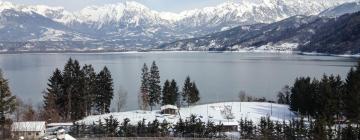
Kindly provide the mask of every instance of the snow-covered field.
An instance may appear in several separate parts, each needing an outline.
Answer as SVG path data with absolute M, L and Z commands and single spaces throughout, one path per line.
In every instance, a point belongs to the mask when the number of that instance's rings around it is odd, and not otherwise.
M 130 123 L 135 125 L 144 118 L 147 122 L 157 119 L 161 122 L 165 120 L 170 123 L 176 123 L 180 117 L 184 119 L 188 117 L 192 114 L 196 115 L 204 121 L 212 121 L 216 123 L 220 122 L 226 124 L 231 124 L 235 123 L 242 118 L 245 119 L 245 118 L 253 120 L 255 123 L 259 121 L 261 117 L 269 116 L 273 120 L 280 120 L 278 121 L 289 120 L 296 116 L 289 110 L 287 105 L 282 105 L 273 103 L 257 102 L 224 102 L 220 103 L 216 103 L 184 107 L 179 110 L 180 115 L 164 115 L 159 113 L 159 110 L 149 111 L 143 111 L 139 110 L 123 112 L 116 112 L 107 114 L 90 116 L 87 117 L 77 122 L 82 123 L 88 125 L 92 125 L 94 121 L 96 123 L 100 118 L 103 122 L 105 117 L 106 119 L 112 115 L 115 118 L 121 123 L 125 118 L 129 118 L 131 122 Z M 228 118 L 234 118 L 232 119 L 226 119 Z

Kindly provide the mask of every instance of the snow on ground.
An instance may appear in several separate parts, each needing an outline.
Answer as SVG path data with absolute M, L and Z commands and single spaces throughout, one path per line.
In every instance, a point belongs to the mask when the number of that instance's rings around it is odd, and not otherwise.
M 143 119 L 146 119 L 146 122 L 151 121 L 157 119 L 161 122 L 165 120 L 170 123 L 176 123 L 180 118 L 185 119 L 192 114 L 196 115 L 201 118 L 205 122 L 209 120 L 216 123 L 220 122 L 230 124 L 235 123 L 242 118 L 245 119 L 245 118 L 250 119 L 255 122 L 259 122 L 261 117 L 269 116 L 273 120 L 283 121 L 290 120 L 296 116 L 289 110 L 287 105 L 282 105 L 273 103 L 257 102 L 224 102 L 220 103 L 216 103 L 200 105 L 179 108 L 180 115 L 164 115 L 159 113 L 159 110 L 149 111 L 145 111 L 139 110 L 123 112 L 117 112 L 100 115 L 89 116 L 77 122 L 82 123 L 87 125 L 91 125 L 96 122 L 100 119 L 104 122 L 104 118 L 109 118 L 111 115 L 121 123 L 125 118 L 129 118 L 131 124 L 135 125 Z M 232 119 L 226 119 L 228 118 L 234 118 Z

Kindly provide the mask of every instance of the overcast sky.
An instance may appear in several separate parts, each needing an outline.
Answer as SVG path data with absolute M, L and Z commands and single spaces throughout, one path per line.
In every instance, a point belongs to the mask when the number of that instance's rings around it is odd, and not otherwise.
M 143 4 L 152 9 L 159 11 L 179 12 L 181 11 L 190 9 L 206 7 L 207 6 L 212 6 L 231 0 L 135 0 L 138 2 Z M 123 2 L 126 0 L 6 0 L 14 3 L 21 4 L 42 4 L 52 6 L 57 6 L 66 7 L 64 8 L 71 11 L 75 11 L 87 6 L 92 5 L 102 5 L 106 4 Z

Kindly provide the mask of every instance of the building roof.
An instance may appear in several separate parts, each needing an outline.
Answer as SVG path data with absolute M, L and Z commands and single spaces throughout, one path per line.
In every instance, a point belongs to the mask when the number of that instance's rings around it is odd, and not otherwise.
M 168 109 L 172 109 L 177 110 L 178 108 L 176 106 L 172 105 L 164 105 L 163 107 L 162 105 L 160 109 L 163 110 Z
M 220 123 L 224 124 L 222 125 L 225 126 L 237 126 L 240 124 L 236 121 L 225 121 Z
M 71 123 L 51 123 L 47 124 L 48 127 L 61 126 L 71 126 L 74 124 L 70 122 Z
M 45 125 L 45 121 L 31 121 L 29 122 L 15 122 L 12 124 L 11 131 L 27 131 L 31 132 L 38 131 L 42 131 L 46 129 Z

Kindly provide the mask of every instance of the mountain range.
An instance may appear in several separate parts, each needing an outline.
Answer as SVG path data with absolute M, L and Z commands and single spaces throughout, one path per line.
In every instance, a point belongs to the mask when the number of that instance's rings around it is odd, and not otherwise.
M 127 48 L 146 48 L 160 46 L 163 48 L 173 48 L 165 45 L 178 40 L 211 36 L 236 29 L 242 29 L 237 32 L 242 33 L 246 32 L 248 37 L 253 37 L 248 34 L 257 34 L 259 29 L 267 28 L 269 30 L 274 29 L 269 27 L 273 23 L 281 24 L 283 22 L 295 19 L 301 22 L 314 22 L 315 18 L 304 18 L 309 16 L 320 15 L 325 17 L 336 16 L 339 12 L 347 13 L 348 11 L 334 8 L 340 5 L 355 1 L 355 0 L 274 0 L 242 0 L 234 2 L 226 2 L 217 6 L 185 11 L 179 13 L 161 12 L 153 10 L 139 3 L 133 1 L 114 4 L 109 4 L 101 6 L 90 6 L 74 12 L 68 11 L 61 7 L 51 7 L 43 5 L 18 5 L 4 1 L 0 1 L 0 33 L 0 51 L 39 50 L 86 50 L 90 49 L 101 50 L 107 49 L 112 50 Z M 298 26 L 298 22 L 293 24 L 287 26 Z M 235 38 L 230 36 L 224 36 L 224 39 L 229 38 Z M 345 5 L 343 9 L 350 9 Z M 325 22 L 324 19 L 317 22 Z M 296 38 L 288 38 L 289 41 Z M 251 46 L 251 42 L 246 43 Z
M 332 54 L 356 54 L 360 53 L 360 33 L 360 22 L 359 20 L 360 14 L 357 9 L 360 2 L 354 2 L 352 3 L 346 3 L 323 11 L 320 15 L 306 16 L 295 16 L 276 22 L 268 24 L 256 24 L 239 26 L 228 30 L 209 34 L 205 36 L 174 41 L 170 43 L 166 43 L 159 46 L 160 49 L 173 50 L 193 50 L 202 51 L 206 50 L 223 51 L 225 50 L 230 51 L 280 51 L 293 51 L 312 52 Z M 347 6 L 346 10 L 342 10 Z

